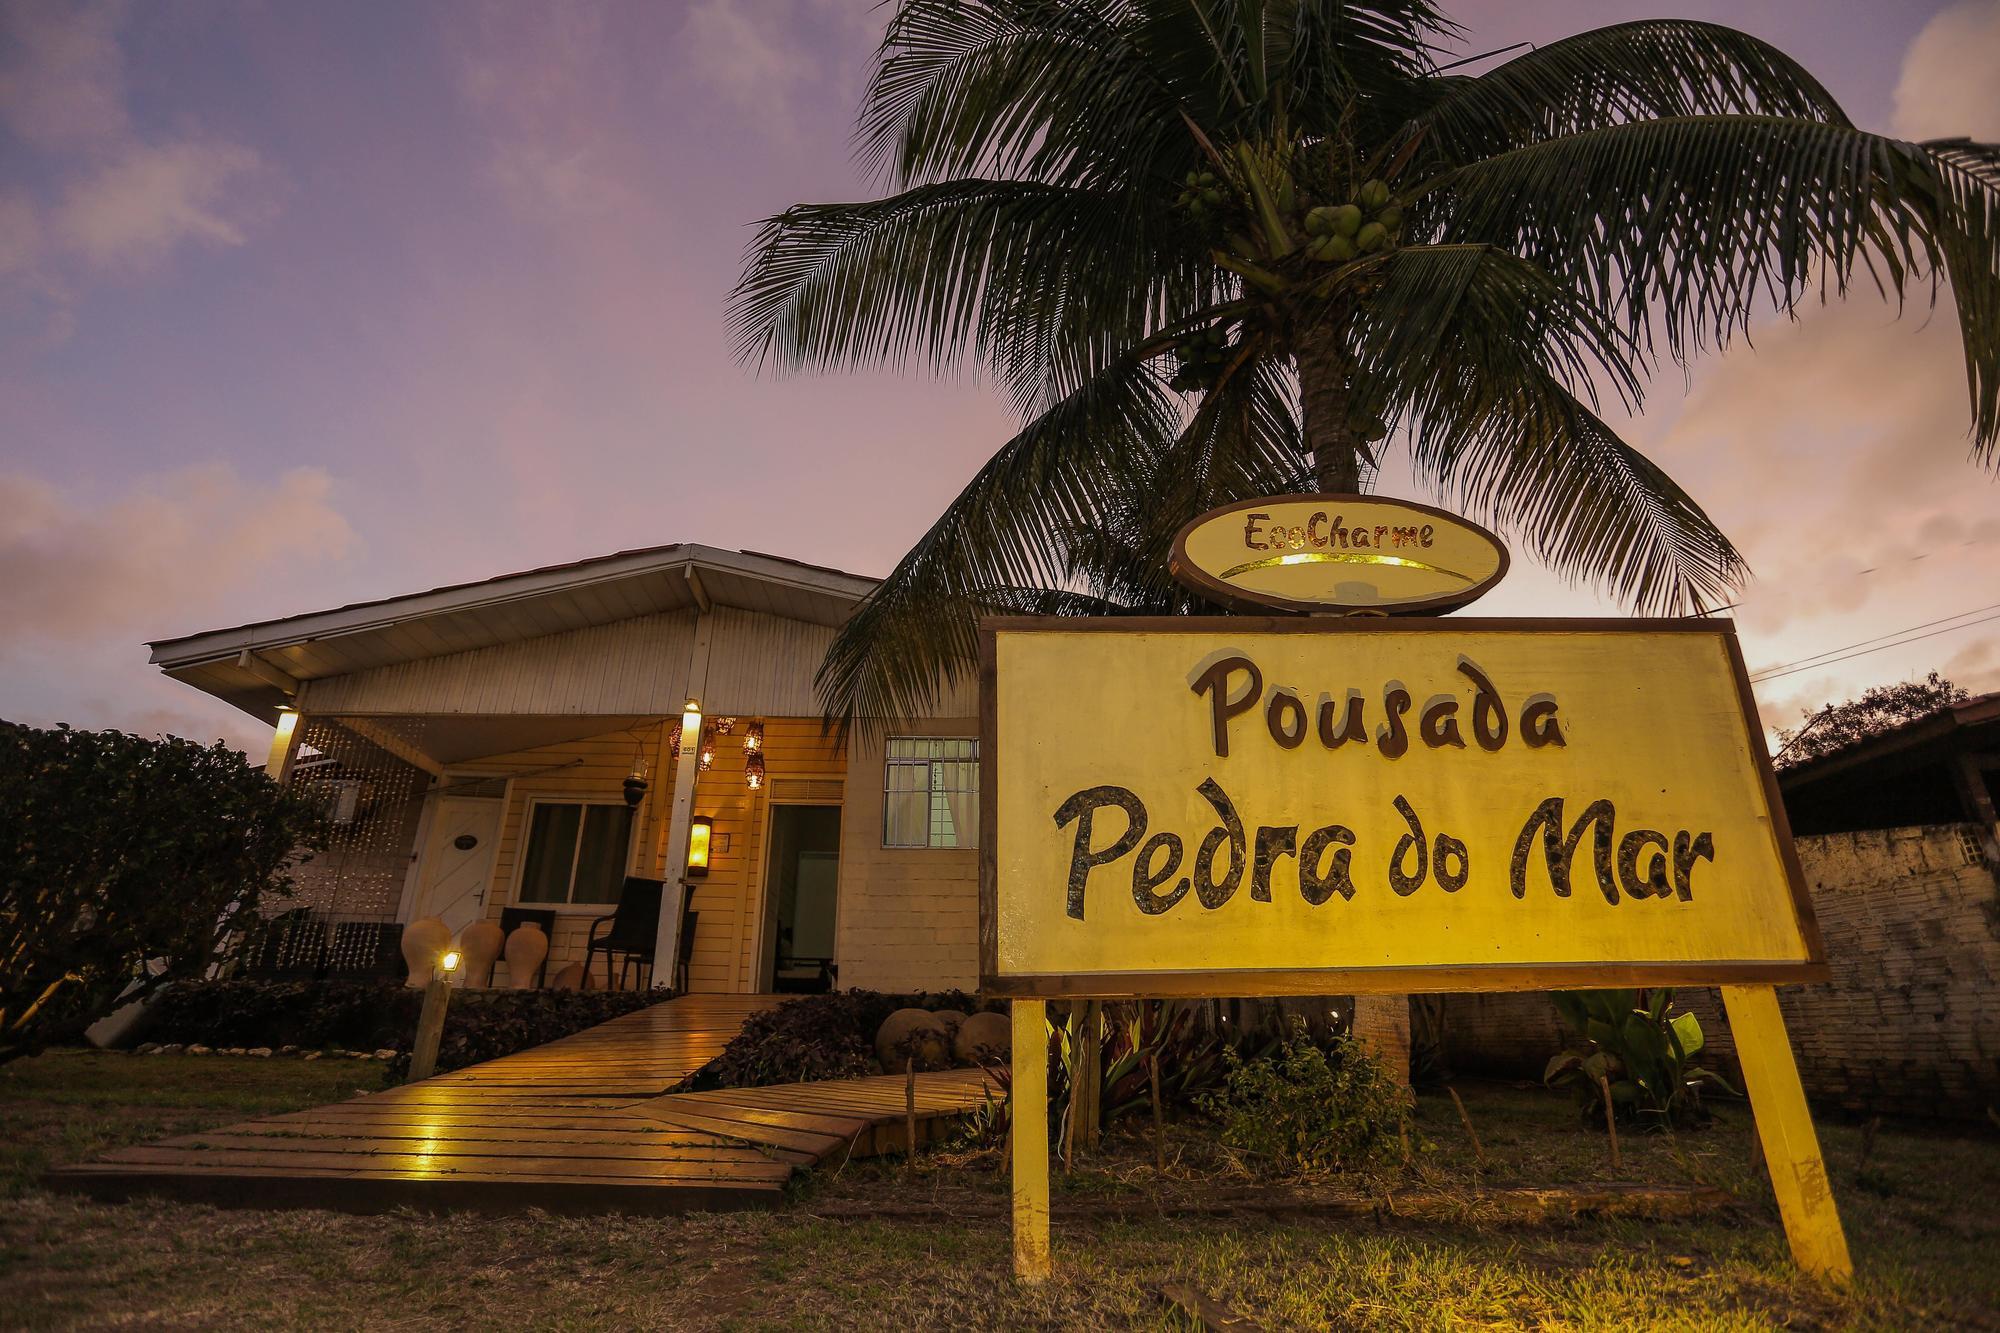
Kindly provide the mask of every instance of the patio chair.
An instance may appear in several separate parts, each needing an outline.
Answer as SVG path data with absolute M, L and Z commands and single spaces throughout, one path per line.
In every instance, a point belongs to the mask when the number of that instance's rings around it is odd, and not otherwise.
M 665 881 L 629 876 L 624 881 L 615 911 L 594 921 L 591 926 L 584 968 L 584 986 L 588 986 L 593 957 L 601 951 L 606 957 L 606 989 L 622 989 L 626 973 L 641 966 L 650 985 L 664 886 Z M 612 985 L 613 956 L 620 956 L 617 988 Z
M 545 954 L 534 979 L 533 987 L 539 989 L 545 985 L 549 955 L 553 952 L 556 912 L 551 909 L 509 907 L 502 910 L 500 922 L 504 942 L 521 925 L 532 922 L 538 925 L 547 939 L 551 941 L 551 950 Z M 521 980 L 510 976 L 510 983 L 517 983 Z M 495 967 L 499 961 L 505 961 L 503 957 L 496 960 Z

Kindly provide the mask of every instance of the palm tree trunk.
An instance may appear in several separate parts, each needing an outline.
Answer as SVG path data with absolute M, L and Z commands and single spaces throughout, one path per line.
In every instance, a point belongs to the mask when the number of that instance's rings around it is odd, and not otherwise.
M 1320 491 L 1359 493 L 1366 450 L 1351 426 L 1349 380 L 1353 365 L 1335 335 L 1317 328 L 1300 339 L 1296 354 L 1307 443 L 1313 453 L 1315 483 Z M 1397 995 L 1365 995 L 1354 997 L 1352 1035 L 1371 1054 L 1378 1058 L 1397 1082 L 1407 1083 L 1410 1063 L 1409 997 Z
M 1322 329 L 1314 329 L 1301 338 L 1296 351 L 1306 443 L 1313 453 L 1315 482 L 1319 490 L 1331 492 L 1359 492 L 1365 451 L 1349 422 L 1349 377 L 1352 365 L 1336 336 Z

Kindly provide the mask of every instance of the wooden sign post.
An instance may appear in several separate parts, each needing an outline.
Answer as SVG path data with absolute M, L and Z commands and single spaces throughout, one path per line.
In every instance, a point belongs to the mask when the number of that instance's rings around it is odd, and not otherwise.
M 981 989 L 1014 999 L 1013 1150 L 1016 1273 L 1032 1281 L 1049 1273 L 1045 998 L 1527 990 L 1720 984 L 1793 1255 L 1807 1271 L 1844 1279 L 1852 1268 L 1772 987 L 1826 978 L 1823 951 L 1755 716 L 1743 661 L 1728 621 L 1289 618 L 996 619 L 982 623 Z

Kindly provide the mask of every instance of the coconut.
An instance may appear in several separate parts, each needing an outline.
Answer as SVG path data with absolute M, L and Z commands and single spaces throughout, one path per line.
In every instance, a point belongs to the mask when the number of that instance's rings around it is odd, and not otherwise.
M 1360 208 L 1351 203 L 1341 205 L 1332 210 L 1333 229 L 1336 234 L 1348 237 L 1353 237 L 1362 225 L 1363 215 Z
M 1379 222 L 1366 224 L 1355 237 L 1355 243 L 1362 252 L 1373 252 L 1384 247 L 1388 240 L 1387 230 Z
M 1399 227 L 1403 220 L 1403 213 L 1400 207 L 1392 203 L 1380 210 L 1376 216 L 1376 220 L 1386 228 L 1392 231 Z
M 1381 208 L 1389 202 L 1390 194 L 1388 186 L 1378 179 L 1371 179 L 1363 184 L 1357 196 L 1359 202 L 1363 208 L 1372 210 Z
M 1328 255 L 1331 260 L 1344 263 L 1356 258 L 1358 251 L 1355 241 L 1350 237 L 1338 235 L 1328 239 Z

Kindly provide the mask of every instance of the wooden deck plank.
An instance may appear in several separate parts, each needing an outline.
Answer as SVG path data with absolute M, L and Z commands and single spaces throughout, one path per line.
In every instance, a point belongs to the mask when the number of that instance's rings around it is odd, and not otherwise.
M 653 1006 L 539 1048 L 407 1086 L 114 1152 L 97 1161 L 49 1172 L 49 1184 L 112 1199 L 159 1193 L 220 1204 L 375 1211 L 395 1207 L 655 1212 L 769 1206 L 793 1171 L 838 1154 L 901 1150 L 907 1085 L 900 1074 L 802 1085 L 673 1094 L 667 1092 L 719 1053 L 748 1016 L 779 1001 L 769 996 L 690 996 Z M 990 1082 L 980 1070 L 919 1074 L 917 1104 L 920 1140 L 940 1138 L 949 1121 L 980 1106 Z

